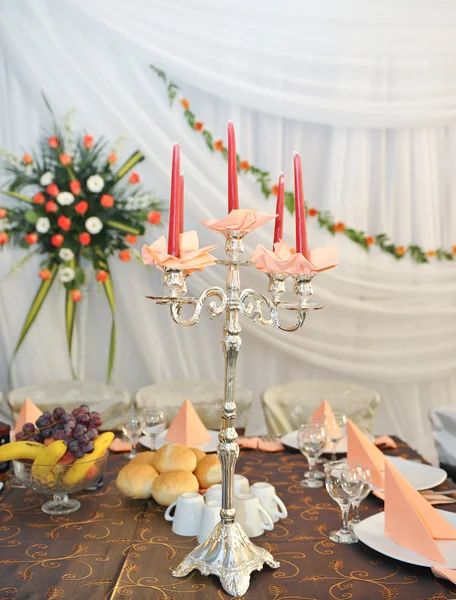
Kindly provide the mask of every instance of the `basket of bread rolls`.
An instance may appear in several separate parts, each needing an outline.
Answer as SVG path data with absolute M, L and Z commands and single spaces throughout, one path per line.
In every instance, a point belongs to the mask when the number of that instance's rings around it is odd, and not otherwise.
M 119 472 L 116 482 L 117 487 L 122 493 L 131 498 L 140 499 L 152 497 L 154 501 L 163 506 L 168 506 L 177 500 L 180 495 L 186 492 L 203 492 L 209 487 L 217 483 L 221 483 L 222 477 L 221 466 L 217 454 L 207 454 L 196 448 L 189 448 L 177 443 L 164 445 L 155 452 L 141 452 L 134 458 Z

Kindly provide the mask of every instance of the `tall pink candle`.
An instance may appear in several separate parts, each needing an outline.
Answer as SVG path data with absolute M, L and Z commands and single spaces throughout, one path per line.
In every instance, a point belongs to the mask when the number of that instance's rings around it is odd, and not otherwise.
M 238 187 L 238 181 L 237 164 L 236 151 L 235 132 L 233 123 L 229 122 L 228 127 L 228 213 L 239 208 Z
M 274 244 L 280 241 L 283 237 L 283 220 L 284 198 L 284 177 L 282 173 L 279 178 L 278 187 L 278 192 L 276 206 L 276 212 L 277 216 L 275 222 L 274 236 L 273 243 Z
M 296 252 L 302 253 L 305 258 L 308 258 L 308 246 L 304 197 L 303 183 L 301 158 L 297 152 L 294 157 L 294 176 L 295 198 L 295 214 L 296 236 Z
M 184 231 L 184 177 L 181 173 L 179 180 L 179 220 L 178 224 L 179 242 L 179 256 L 182 257 L 182 239 L 181 237 Z
M 178 231 L 180 215 L 179 199 L 179 187 L 180 165 L 180 146 L 176 143 L 173 148 L 171 183 L 170 206 L 168 241 L 168 254 L 175 256 L 179 256 L 179 231 Z

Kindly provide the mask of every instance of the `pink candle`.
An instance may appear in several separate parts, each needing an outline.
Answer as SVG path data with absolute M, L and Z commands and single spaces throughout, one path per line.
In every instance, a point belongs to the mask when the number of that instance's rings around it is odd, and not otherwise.
M 182 255 L 182 239 L 181 237 L 184 231 L 184 177 L 181 173 L 179 180 L 179 221 L 178 225 L 179 239 L 179 257 L 183 256 Z
M 237 168 L 236 147 L 234 125 L 229 121 L 228 128 L 228 213 L 239 208 L 238 189 L 238 177 Z
M 175 256 L 179 256 L 179 225 L 180 213 L 179 200 L 180 202 L 179 193 L 180 158 L 180 148 L 178 144 L 174 144 L 173 149 L 171 183 L 170 208 L 168 242 L 168 254 Z
M 296 244 L 296 252 L 302 253 L 305 258 L 308 258 L 308 247 L 306 221 L 303 184 L 301 158 L 297 152 L 294 157 L 294 176 L 295 198 L 295 204 Z
M 275 222 L 274 237 L 273 244 L 279 242 L 283 237 L 283 220 L 284 198 L 284 177 L 282 173 L 279 178 L 278 187 L 278 192 L 276 206 L 276 212 L 277 216 Z

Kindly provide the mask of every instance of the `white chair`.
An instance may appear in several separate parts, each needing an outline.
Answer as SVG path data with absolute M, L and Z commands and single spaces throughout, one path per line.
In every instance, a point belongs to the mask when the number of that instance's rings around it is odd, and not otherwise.
M 122 416 L 128 408 L 131 400 L 129 392 L 111 385 L 101 383 L 86 381 L 65 380 L 63 381 L 49 382 L 16 389 L 9 392 L 8 397 L 8 403 L 12 413 L 12 419 L 16 420 L 25 398 L 30 398 L 43 412 L 61 406 L 69 411 L 82 404 L 87 404 L 91 410 L 99 412 L 103 420 L 102 430 L 121 429 Z
M 136 406 L 140 409 L 153 406 L 157 406 L 165 411 L 169 425 L 173 419 L 186 398 L 190 400 L 205 426 L 209 429 L 219 430 L 221 426 L 221 411 L 224 394 L 224 383 L 208 380 L 182 380 L 180 381 L 170 381 L 143 387 L 136 392 L 135 399 Z M 253 392 L 247 389 L 236 388 L 236 427 L 245 427 L 248 419 L 253 398 Z
M 429 418 L 432 429 L 432 433 L 439 458 L 440 465 L 450 466 L 456 469 L 456 406 L 447 406 L 430 409 L 429 414 Z
M 263 392 L 262 402 L 269 434 L 280 436 L 295 430 L 311 416 L 322 401 L 327 400 L 334 411 L 344 412 L 363 432 L 371 433 L 376 409 L 380 402 L 380 396 L 376 391 L 353 384 L 341 381 L 311 380 L 301 380 L 271 387 Z

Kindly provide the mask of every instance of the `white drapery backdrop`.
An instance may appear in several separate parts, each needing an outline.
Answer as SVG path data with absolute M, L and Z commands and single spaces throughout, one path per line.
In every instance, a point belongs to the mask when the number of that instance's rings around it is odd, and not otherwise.
M 35 144 L 42 127 L 51 123 L 40 94 L 44 91 L 58 115 L 75 106 L 79 125 L 89 132 L 113 139 L 122 134 L 128 137 L 127 150 L 138 146 L 148 158 L 139 170 L 146 185 L 167 198 L 172 143 L 180 141 L 186 181 L 186 227 L 198 229 L 202 243 L 223 243 L 199 225 L 199 220 L 226 213 L 226 164 L 219 155 L 211 155 L 200 136 L 188 128 L 177 107 L 170 109 L 164 88 L 147 65 L 155 64 L 181 85 L 196 112 L 214 132 L 224 138 L 228 119 L 235 121 L 240 155 L 278 175 L 282 169 L 291 188 L 292 150 L 301 151 L 307 200 L 319 210 L 331 209 L 336 219 L 370 233 L 388 233 L 397 244 L 418 243 L 431 250 L 456 243 L 456 181 L 453 176 L 456 153 L 456 47 L 456 7 L 448 2 L 389 0 L 381 3 L 341 0 L 272 2 L 145 1 L 58 0 L 0 0 L 0 145 L 18 152 Z M 399 434 L 430 457 L 433 452 L 427 417 L 428 407 L 456 402 L 456 268 L 451 264 L 417 265 L 372 252 L 368 255 L 347 240 L 320 232 L 310 225 L 311 246 L 338 244 L 341 266 L 314 279 L 315 298 L 327 304 L 326 310 L 310 316 L 301 333 L 287 334 L 246 322 L 239 366 L 239 383 L 259 394 L 266 386 L 301 377 L 346 379 L 376 388 L 383 395 L 375 429 Z M 171 378 L 224 376 L 219 342 L 221 323 L 204 318 L 195 328 L 185 329 L 173 325 L 164 308 L 154 307 L 143 296 L 161 291 L 160 275 L 140 265 L 112 261 L 117 299 L 118 343 L 113 382 L 134 391 L 138 386 Z M 63 297 L 56 288 L 47 300 L 14 363 L 13 386 L 70 376 L 63 321 Z M 22 323 L 37 287 L 38 261 L 31 259 L 19 273 L 0 281 L 0 372 L 3 391 L 7 389 L 7 367 Z M 79 354 L 87 378 L 102 380 L 105 376 L 110 318 L 105 300 L 93 283 L 87 293 L 88 316 Z M 253 181 L 244 176 L 240 182 L 241 205 L 273 212 L 273 198 L 266 202 Z M 223 270 L 217 266 L 190 278 L 189 291 L 199 293 L 204 285 L 223 284 Z M 247 237 L 247 253 L 258 243 L 271 244 L 272 224 Z M 5 248 L 0 256 L 0 276 L 4 276 L 23 251 Z M 266 289 L 265 277 L 251 269 L 243 273 L 245 286 Z M 293 219 L 286 218 L 286 238 L 293 240 Z M 149 242 L 159 235 L 156 229 L 148 234 Z

